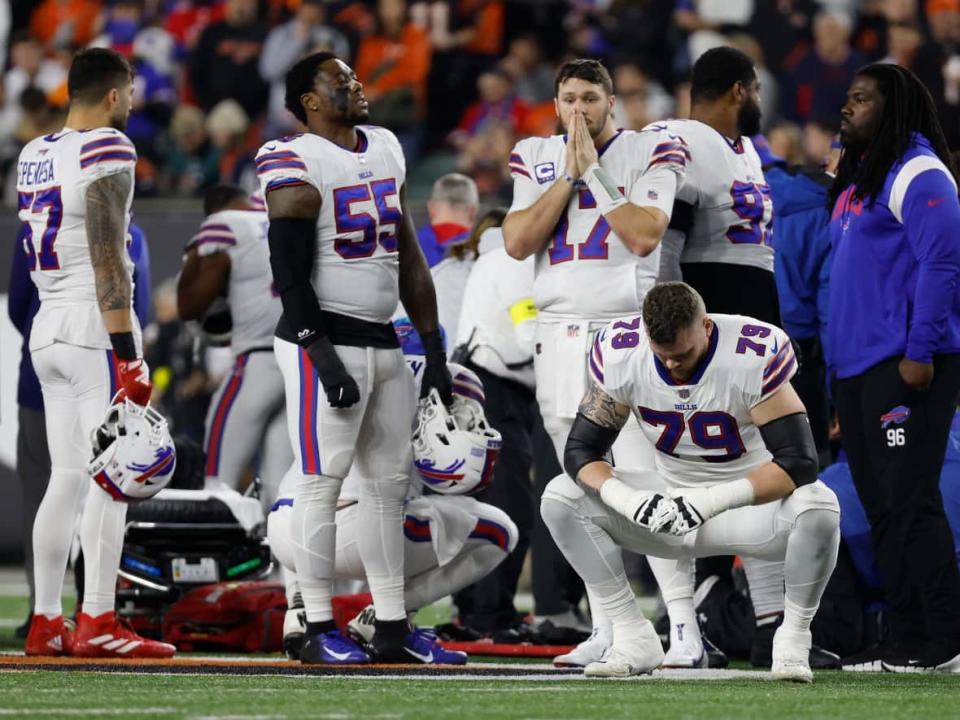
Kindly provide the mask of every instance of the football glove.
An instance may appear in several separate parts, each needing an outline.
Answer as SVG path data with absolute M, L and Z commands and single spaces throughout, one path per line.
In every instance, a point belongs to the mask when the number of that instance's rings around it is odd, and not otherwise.
M 637 524 L 653 532 L 662 532 L 674 522 L 678 510 L 673 500 L 661 493 L 652 491 L 635 489 L 624 483 L 614 476 L 606 481 L 600 488 L 600 496 L 604 503 Z
M 305 348 L 308 355 L 317 373 L 326 395 L 328 403 L 335 408 L 348 408 L 360 401 L 360 392 L 357 383 L 347 371 L 330 340 L 325 336 L 321 336 Z
M 432 388 L 436 388 L 440 397 L 444 404 L 449 406 L 453 401 L 453 387 L 452 378 L 447 365 L 447 360 L 439 330 L 421 333 L 421 339 L 424 347 L 426 361 L 421 382 L 420 399 L 426 398 Z
M 702 526 L 706 521 L 724 511 L 754 503 L 754 493 L 752 484 L 746 477 L 736 480 L 722 483 L 704 488 L 692 488 L 672 489 L 669 494 L 676 507 L 677 512 L 669 526 L 665 526 L 662 531 L 674 535 L 684 535 Z
M 125 398 L 142 407 L 149 404 L 152 393 L 152 384 L 150 380 L 149 368 L 141 357 L 130 361 L 117 361 L 117 368 L 120 390 L 115 401 L 122 403 Z

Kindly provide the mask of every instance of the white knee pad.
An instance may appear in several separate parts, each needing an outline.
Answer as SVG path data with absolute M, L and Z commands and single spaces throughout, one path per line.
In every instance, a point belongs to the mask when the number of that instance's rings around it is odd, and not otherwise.
M 272 552 L 284 569 L 291 572 L 295 572 L 295 562 L 293 545 L 291 541 L 291 520 L 293 509 L 291 505 L 282 505 L 269 514 L 267 522 L 267 535 L 268 543 Z
M 556 477 L 548 484 L 542 496 L 540 508 L 541 516 L 551 533 L 555 536 L 576 514 L 586 496 L 585 491 L 576 484 L 568 475 L 564 474 Z
M 385 501 L 403 501 L 406 497 L 410 483 L 409 476 L 400 474 L 377 478 L 364 478 L 359 482 L 360 492 L 360 504 L 370 501 L 377 503 Z
M 794 522 L 803 514 L 815 509 L 825 516 L 825 522 L 832 522 L 833 526 L 838 525 L 840 509 L 839 503 L 836 496 L 832 490 L 820 481 L 799 487 L 791 494 L 789 501 L 794 514 Z

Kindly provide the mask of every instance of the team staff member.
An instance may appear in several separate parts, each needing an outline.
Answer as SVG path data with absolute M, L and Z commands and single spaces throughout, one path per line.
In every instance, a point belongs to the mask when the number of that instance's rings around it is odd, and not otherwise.
M 841 112 L 841 140 L 844 150 L 830 194 L 833 259 L 828 334 L 829 361 L 837 379 L 834 395 L 853 479 L 871 525 L 873 545 L 891 609 L 889 639 L 857 664 L 879 668 L 960 670 L 960 582 L 951 535 L 938 486 L 949 431 L 960 389 L 960 245 L 955 234 L 960 222 L 960 203 L 949 153 L 930 93 L 910 71 L 892 64 L 872 64 L 858 71 Z

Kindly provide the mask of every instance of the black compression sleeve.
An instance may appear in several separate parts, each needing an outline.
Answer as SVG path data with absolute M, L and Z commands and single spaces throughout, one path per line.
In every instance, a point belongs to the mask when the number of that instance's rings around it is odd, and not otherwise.
M 678 231 L 688 235 L 692 229 L 693 223 L 693 216 L 694 206 L 684 201 L 679 200 L 675 200 L 669 225 L 670 229 Z
M 619 434 L 619 430 L 598 425 L 578 412 L 567 439 L 564 450 L 564 469 L 572 479 L 576 479 L 580 469 L 591 462 L 603 460 L 609 451 Z
M 290 218 L 275 218 L 270 220 L 268 235 L 270 258 L 275 287 L 280 296 L 285 317 L 299 344 L 305 347 L 324 333 L 318 300 L 312 284 L 312 276 L 316 243 L 316 221 L 312 219 Z
M 817 475 L 819 466 L 818 455 L 808 419 L 806 413 L 794 413 L 769 422 L 759 428 L 763 440 L 767 449 L 773 456 L 772 461 L 781 467 L 791 478 L 797 487 L 813 483 L 818 479 Z

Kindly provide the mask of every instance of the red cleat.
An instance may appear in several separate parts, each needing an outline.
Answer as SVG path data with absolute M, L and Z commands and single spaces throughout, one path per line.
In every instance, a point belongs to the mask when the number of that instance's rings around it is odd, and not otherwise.
M 47 656 L 56 657 L 70 654 L 72 650 L 72 634 L 65 624 L 62 616 L 58 616 L 52 620 L 41 614 L 34 614 L 30 625 L 30 629 L 25 642 L 25 655 L 30 656 Z
M 77 625 L 73 640 L 72 656 L 91 658 L 169 658 L 175 654 L 176 649 L 173 645 L 144 638 L 136 634 L 127 622 L 119 620 L 114 612 L 107 612 L 96 617 L 80 612 L 77 617 Z

